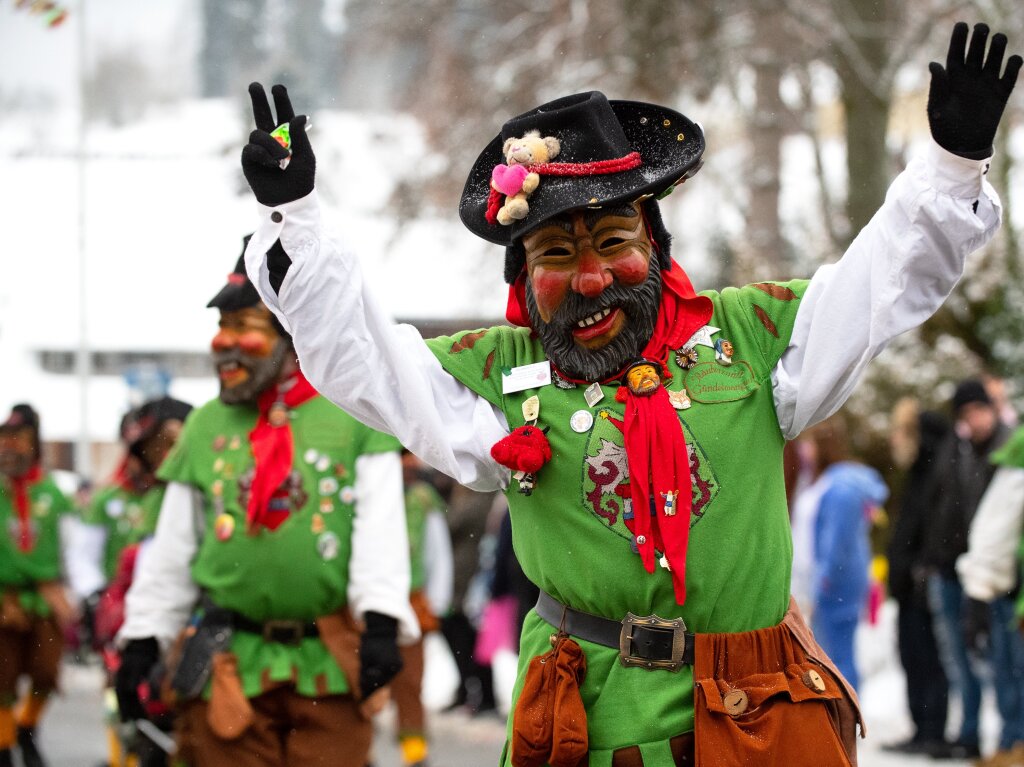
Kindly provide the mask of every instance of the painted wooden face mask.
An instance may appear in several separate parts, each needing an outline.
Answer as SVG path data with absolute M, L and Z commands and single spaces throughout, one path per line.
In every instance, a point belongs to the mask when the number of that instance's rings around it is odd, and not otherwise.
M 559 370 L 572 377 L 586 381 L 601 380 L 618 372 L 640 353 L 654 329 L 661 293 L 661 275 L 638 203 L 603 209 L 582 209 L 551 219 L 523 237 L 528 279 L 525 297 L 530 318 L 549 357 Z
M 211 343 L 214 361 L 220 383 L 220 399 L 226 404 L 254 403 L 260 394 L 277 380 L 290 347 L 281 337 L 274 326 L 270 312 L 264 305 L 230 311 L 221 311 L 220 328 Z
M 27 428 L 0 431 L 0 474 L 13 478 L 20 477 L 27 473 L 31 468 L 35 460 L 35 441 L 33 431 Z

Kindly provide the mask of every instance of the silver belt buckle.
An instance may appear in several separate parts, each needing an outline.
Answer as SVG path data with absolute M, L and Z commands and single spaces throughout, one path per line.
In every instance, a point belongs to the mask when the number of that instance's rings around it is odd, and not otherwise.
M 649 670 L 662 669 L 677 672 L 684 664 L 686 624 L 681 618 L 669 620 L 655 615 L 643 616 L 627 613 L 626 617 L 622 619 L 621 624 L 619 655 L 621 664 L 626 667 L 641 667 Z M 636 627 L 650 631 L 672 633 L 671 655 L 670 659 L 650 659 L 634 654 L 632 646 Z

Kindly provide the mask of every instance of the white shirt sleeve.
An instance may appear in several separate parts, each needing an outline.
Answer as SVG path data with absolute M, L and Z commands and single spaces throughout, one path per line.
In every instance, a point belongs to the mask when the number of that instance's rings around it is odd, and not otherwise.
M 79 600 L 84 600 L 106 585 L 106 579 L 102 566 L 103 556 L 109 532 L 105 526 L 87 523 L 72 515 L 65 515 L 61 523 L 61 539 L 68 542 L 65 548 L 65 568 L 69 587 Z
M 994 475 L 981 501 L 969 528 L 968 539 L 968 550 L 957 559 L 956 569 L 965 592 L 973 599 L 990 601 L 1010 591 L 1016 583 L 1018 563 L 1017 552 L 1024 526 L 1024 468 L 1000 467 Z
M 420 637 L 419 624 L 410 604 L 410 571 L 409 548 L 400 457 L 397 452 L 361 455 L 356 461 L 356 501 L 348 584 L 348 602 L 355 619 L 361 619 L 366 612 L 375 612 L 395 618 L 398 622 L 399 644 L 410 644 Z
M 445 514 L 439 510 L 431 510 L 426 514 L 424 540 L 425 594 L 432 611 L 437 616 L 445 616 L 450 609 L 453 597 L 454 583 L 454 566 L 451 539 Z
M 490 447 L 509 432 L 504 415 L 447 373 L 412 326 L 394 324 L 365 286 L 357 258 L 342 251 L 334 240 L 322 237 L 316 191 L 304 198 L 273 208 L 259 206 L 261 221 L 246 250 L 246 267 L 263 300 L 292 335 L 302 369 L 318 391 L 366 425 L 393 435 L 430 465 L 478 492 L 499 489 L 508 483 L 508 471 L 490 458 Z M 292 263 L 278 295 L 271 289 L 265 254 L 279 238 Z
M 165 651 L 186 624 L 199 597 L 199 588 L 192 580 L 190 566 L 199 546 L 194 524 L 203 504 L 200 493 L 190 485 L 172 482 L 167 487 L 160 511 L 155 534 L 150 543 L 140 551 L 132 584 L 126 596 L 125 621 L 118 634 L 118 644 L 133 639 L 155 637 Z
M 972 161 L 953 155 L 932 142 L 926 157 L 915 158 L 890 186 L 884 203 L 838 263 L 818 268 L 799 306 L 790 344 L 772 373 L 776 411 L 783 434 L 789 439 L 838 410 L 852 392 L 868 364 L 895 337 L 925 321 L 940 307 L 962 274 L 967 255 L 988 242 L 1000 223 L 1001 205 L 995 190 L 983 179 L 989 161 Z

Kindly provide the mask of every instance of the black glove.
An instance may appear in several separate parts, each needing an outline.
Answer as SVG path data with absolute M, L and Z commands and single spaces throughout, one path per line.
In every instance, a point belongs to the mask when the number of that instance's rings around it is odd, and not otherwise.
M 982 655 L 986 653 L 989 645 L 990 629 L 990 609 L 988 603 L 982 601 L 966 598 L 962 610 L 962 628 L 965 645 L 967 649 Z
M 388 684 L 403 667 L 397 644 L 397 621 L 392 617 L 373 612 L 367 612 L 364 617 L 366 629 L 361 638 L 360 651 L 361 666 L 359 683 L 363 699 L 367 699 L 376 690 Z
M 1009 96 L 1012 91 L 1022 64 L 1022 56 L 1014 55 L 1007 60 L 1004 76 L 999 76 L 1008 39 L 1000 32 L 993 36 L 987 60 L 984 56 L 989 27 L 981 23 L 976 25 L 965 60 L 965 49 L 968 33 L 967 23 L 959 22 L 953 28 L 945 69 L 937 62 L 930 62 L 931 81 L 927 106 L 927 112 L 932 136 L 938 144 L 948 151 L 970 159 L 985 159 L 992 154 L 994 136 Z
M 305 132 L 306 115 L 295 116 L 286 88 L 279 84 L 271 88 L 278 120 L 275 124 L 263 85 L 253 82 L 249 88 L 256 128 L 249 136 L 249 142 L 243 149 L 241 157 L 243 172 L 258 201 L 266 206 L 274 206 L 302 198 L 314 189 L 315 157 Z M 278 162 L 288 156 L 288 151 L 269 134 L 279 125 L 289 123 L 291 146 L 291 160 L 283 171 Z
M 152 637 L 141 639 L 133 639 L 128 642 L 121 654 L 121 664 L 116 673 L 115 680 L 115 688 L 121 720 L 127 722 L 146 717 L 146 712 L 139 697 L 138 688 L 140 684 L 148 679 L 151 672 L 159 661 L 159 647 L 156 639 Z

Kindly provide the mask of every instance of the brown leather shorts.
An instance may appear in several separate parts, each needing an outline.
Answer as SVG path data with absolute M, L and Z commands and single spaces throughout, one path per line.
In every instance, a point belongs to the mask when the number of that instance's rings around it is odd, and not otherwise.
M 759 630 L 732 634 L 700 634 L 696 635 L 694 674 L 695 692 L 695 763 L 701 767 L 727 767 L 740 763 L 748 767 L 783 765 L 790 767 L 856 767 L 856 725 L 864 732 L 856 694 L 815 641 L 793 601 L 781 625 Z

